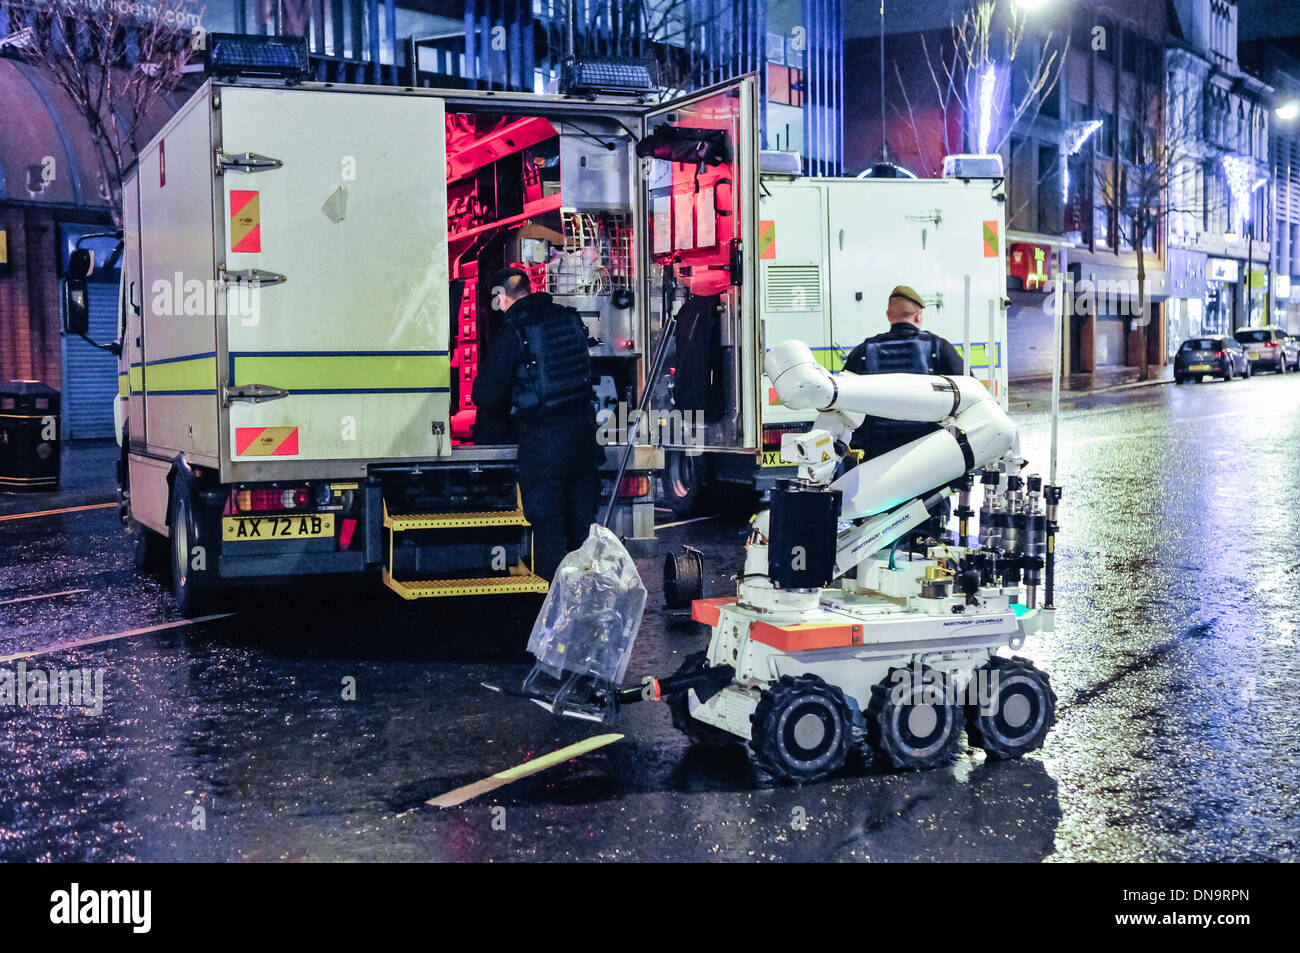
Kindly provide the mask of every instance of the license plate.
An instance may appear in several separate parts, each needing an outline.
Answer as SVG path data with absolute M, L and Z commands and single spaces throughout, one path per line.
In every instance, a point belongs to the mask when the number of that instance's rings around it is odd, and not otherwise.
M 761 463 L 761 467 L 793 467 L 798 465 L 782 459 L 780 450 L 774 451 L 764 451 Z
M 1189 371 L 1207 371 L 1211 370 L 1211 366 L 1208 364 L 1194 364 L 1189 366 Z
M 287 539 L 332 537 L 334 533 L 334 513 L 305 515 L 254 517 L 222 517 L 222 541 L 269 541 Z
M 1249 352 L 1248 356 L 1250 360 L 1254 361 L 1262 359 L 1265 355 L 1261 352 Z

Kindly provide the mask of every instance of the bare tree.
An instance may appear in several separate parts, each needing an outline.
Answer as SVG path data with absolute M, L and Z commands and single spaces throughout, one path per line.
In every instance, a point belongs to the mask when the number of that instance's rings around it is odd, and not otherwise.
M 1191 95 L 1167 96 L 1163 70 L 1152 64 L 1144 64 L 1132 78 L 1131 88 L 1123 97 L 1129 111 L 1120 115 L 1113 160 L 1094 160 L 1094 208 L 1109 230 L 1108 242 L 1116 251 L 1131 250 L 1135 256 L 1137 297 L 1133 325 L 1139 336 L 1140 378 L 1149 379 L 1150 370 L 1147 349 L 1147 328 L 1151 322 L 1146 299 L 1147 256 L 1158 257 L 1170 217 L 1184 212 L 1199 219 L 1207 209 L 1204 189 L 1200 188 L 1195 174 L 1203 165 L 1199 152 L 1204 111 L 1203 90 L 1193 90 Z
M 1042 97 L 1055 88 L 1069 47 L 1067 31 L 1060 36 L 1048 28 L 1038 39 L 1030 29 L 1030 14 L 1013 0 L 977 0 L 964 8 L 960 19 L 951 23 L 950 41 L 933 52 L 925 35 L 921 37 L 924 59 L 939 103 L 945 118 L 955 109 L 961 116 L 976 117 L 977 128 L 986 120 L 989 128 L 978 130 L 987 140 L 975 146 L 990 153 L 1000 152 L 1021 121 L 1034 118 L 1041 107 Z M 951 143 L 947 121 L 942 132 L 946 152 L 961 151 L 965 143 Z
M 67 96 L 83 120 L 94 143 L 101 176 L 101 195 L 111 206 L 115 219 L 120 222 L 122 174 L 141 146 L 147 117 L 163 94 L 178 85 L 184 65 L 200 43 L 201 34 L 190 32 L 183 14 L 184 0 L 154 0 L 154 5 L 117 3 L 112 0 L 35 0 L 24 9 L 10 5 L 10 29 L 21 27 L 29 13 L 33 18 L 31 38 L 24 48 L 26 58 L 51 78 Z

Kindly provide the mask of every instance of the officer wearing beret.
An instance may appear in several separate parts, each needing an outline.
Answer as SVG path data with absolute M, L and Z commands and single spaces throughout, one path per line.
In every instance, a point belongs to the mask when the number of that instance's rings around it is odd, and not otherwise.
M 965 373 L 962 358 L 949 341 L 921 328 L 924 305 L 920 295 L 909 286 L 899 285 L 890 292 L 886 314 L 891 326 L 889 331 L 866 339 L 851 352 L 844 364 L 845 371 L 860 374 L 889 373 L 911 373 L 956 376 Z M 938 429 L 939 425 L 934 423 L 899 421 L 868 416 L 852 437 L 851 446 L 863 451 L 864 459 L 877 457 Z

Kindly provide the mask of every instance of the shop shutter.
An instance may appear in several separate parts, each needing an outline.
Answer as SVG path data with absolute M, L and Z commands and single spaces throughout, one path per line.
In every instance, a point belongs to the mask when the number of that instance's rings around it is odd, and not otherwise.
M 113 437 L 113 401 L 118 392 L 116 358 L 111 352 L 97 349 L 77 335 L 64 335 L 62 350 L 62 394 L 63 436 L 65 440 Z M 89 337 L 100 343 L 110 343 L 118 338 L 118 301 L 119 289 L 117 283 L 92 281 L 88 283 L 89 299 Z

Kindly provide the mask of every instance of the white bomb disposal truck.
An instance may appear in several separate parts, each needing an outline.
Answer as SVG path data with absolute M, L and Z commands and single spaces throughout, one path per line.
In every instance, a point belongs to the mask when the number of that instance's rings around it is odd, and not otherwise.
M 276 38 L 217 38 L 209 36 L 207 80 L 145 148 L 124 183 L 118 420 L 121 515 L 141 564 L 169 555 L 175 599 L 187 615 L 228 585 L 335 573 L 372 573 L 404 598 L 544 592 L 547 584 L 531 571 L 531 534 L 518 499 L 515 447 L 487 434 L 472 397 L 479 356 L 491 348 L 503 315 L 492 309 L 487 277 L 503 265 L 523 263 L 540 290 L 579 310 L 590 332 L 595 393 L 607 436 L 606 491 L 623 498 L 611 528 L 630 541 L 654 537 L 651 476 L 663 457 L 625 421 L 649 382 L 653 355 L 693 282 L 706 283 L 716 298 L 727 365 L 719 370 L 733 407 L 709 428 L 708 448 L 757 459 L 761 363 L 756 299 L 758 204 L 757 93 L 752 76 L 664 104 L 629 95 L 544 96 L 305 83 L 306 51 Z M 66 328 L 85 333 L 84 263 L 68 275 Z M 252 54 L 238 45 L 270 40 L 282 46 Z M 627 443 L 635 448 L 625 472 L 617 466 Z
M 889 330 L 885 314 L 889 291 L 900 283 L 916 289 L 924 300 L 923 327 L 950 340 L 963 356 L 969 348 L 969 370 L 1007 407 L 1005 201 L 1000 159 L 995 156 L 949 156 L 941 179 L 799 177 L 796 155 L 763 152 L 761 159 L 759 246 L 759 315 L 762 340 L 768 345 L 792 338 L 807 341 L 821 364 L 833 372 L 840 371 L 849 352 L 865 338 Z M 742 483 L 765 491 L 796 469 L 779 458 L 782 435 L 809 429 L 814 415 L 783 407 L 765 376 L 760 384 L 761 455 L 754 457 L 671 448 L 666 454 L 662 499 L 683 516 L 695 511 L 713 485 Z

